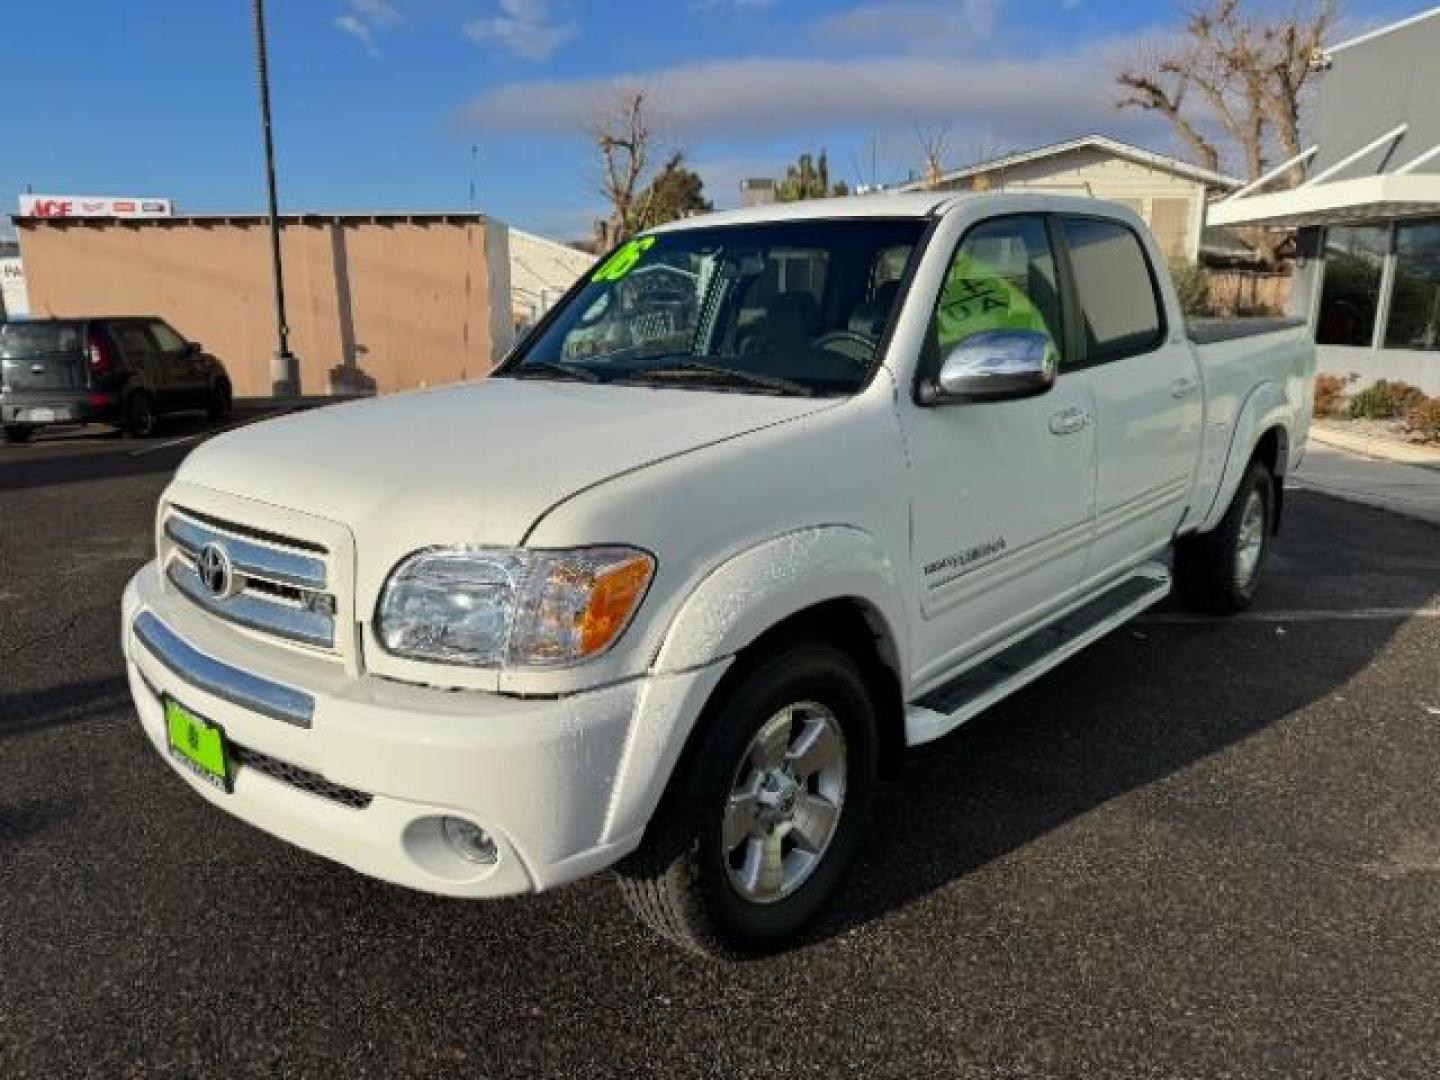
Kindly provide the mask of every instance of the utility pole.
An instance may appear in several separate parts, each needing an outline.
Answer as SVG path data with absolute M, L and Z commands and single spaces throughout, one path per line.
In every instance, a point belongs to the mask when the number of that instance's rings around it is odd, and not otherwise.
M 268 200 L 268 220 L 277 338 L 276 350 L 271 363 L 272 393 L 277 397 L 298 395 L 301 390 L 298 359 L 289 351 L 289 330 L 286 313 L 279 225 L 268 73 L 268 64 L 263 0 L 253 0 L 253 21 L 257 69 L 257 78 L 264 144 L 265 170 Z

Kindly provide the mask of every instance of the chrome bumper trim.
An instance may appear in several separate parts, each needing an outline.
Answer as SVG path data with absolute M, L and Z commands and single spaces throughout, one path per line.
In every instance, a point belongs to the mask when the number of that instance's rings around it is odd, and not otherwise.
M 304 728 L 311 727 L 315 702 L 310 695 L 266 680 L 212 658 L 196 649 L 173 632 L 149 611 L 143 611 L 134 619 L 133 628 L 137 638 L 160 663 L 184 681 L 231 703 L 263 714 L 280 721 Z
M 260 600 L 245 592 L 226 600 L 219 600 L 207 591 L 193 568 L 178 562 L 171 563 L 167 571 L 168 578 L 188 599 L 216 617 L 256 630 L 312 645 L 334 648 L 334 621 L 331 617 L 299 608 Z

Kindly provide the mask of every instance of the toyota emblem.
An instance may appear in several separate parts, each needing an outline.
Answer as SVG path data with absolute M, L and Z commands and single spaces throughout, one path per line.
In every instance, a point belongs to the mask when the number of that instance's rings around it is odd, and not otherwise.
M 212 595 L 219 599 L 228 599 L 234 592 L 235 578 L 230 558 L 224 547 L 215 543 L 208 543 L 199 552 L 196 563 L 196 570 L 201 582 Z

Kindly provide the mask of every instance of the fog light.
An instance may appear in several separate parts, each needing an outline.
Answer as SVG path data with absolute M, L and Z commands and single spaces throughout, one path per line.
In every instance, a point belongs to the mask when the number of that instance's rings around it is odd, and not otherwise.
M 451 848 L 460 856 L 468 861 L 482 865 L 494 865 L 498 860 L 498 850 L 494 841 L 484 830 L 466 820 L 452 817 L 443 817 L 442 821 L 443 833 Z

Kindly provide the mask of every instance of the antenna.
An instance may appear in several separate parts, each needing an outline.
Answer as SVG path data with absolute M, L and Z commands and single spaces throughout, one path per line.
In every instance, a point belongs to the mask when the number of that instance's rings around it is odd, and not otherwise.
M 477 184 L 478 162 L 478 145 L 472 144 L 471 149 L 471 165 L 469 189 L 469 206 L 471 210 L 477 210 Z

